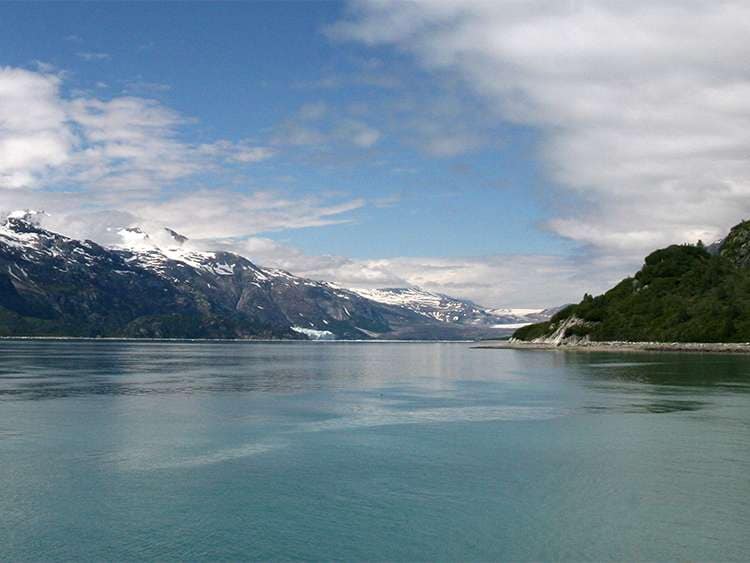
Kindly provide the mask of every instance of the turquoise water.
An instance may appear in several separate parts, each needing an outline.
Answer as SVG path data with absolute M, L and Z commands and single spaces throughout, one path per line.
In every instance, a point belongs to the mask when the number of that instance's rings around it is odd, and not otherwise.
M 0 341 L 0 560 L 43 559 L 134 559 L 519 560 L 748 559 L 750 544 L 750 357 L 719 355 L 569 353 L 471 349 L 468 344 L 242 343 L 189 343 Z

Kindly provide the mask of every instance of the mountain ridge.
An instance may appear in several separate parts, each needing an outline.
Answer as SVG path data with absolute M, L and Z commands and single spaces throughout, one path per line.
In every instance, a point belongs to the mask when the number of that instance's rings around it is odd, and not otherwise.
M 246 258 L 230 252 L 193 250 L 187 243 L 188 238 L 168 228 L 163 231 L 169 243 L 157 243 L 150 234 L 135 226 L 119 230 L 124 243 L 108 248 L 91 241 L 79 241 L 41 228 L 38 212 L 13 212 L 0 225 L 0 335 L 91 336 L 217 338 L 361 339 L 386 338 L 485 338 L 504 334 L 489 322 L 445 322 L 408 306 L 384 303 L 362 296 L 363 290 L 350 290 L 331 283 L 299 277 L 283 270 L 258 266 Z M 477 310 L 478 318 L 501 319 L 487 314 L 478 306 L 467 301 L 441 296 L 447 304 L 460 303 Z

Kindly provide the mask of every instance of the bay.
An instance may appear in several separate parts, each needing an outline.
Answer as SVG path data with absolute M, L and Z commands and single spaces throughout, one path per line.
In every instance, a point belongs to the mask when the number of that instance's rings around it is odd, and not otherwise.
M 479 350 L 466 343 L 311 343 L 60 341 L 7 340 L 0 342 L 0 560 L 98 559 L 117 560 L 297 559 L 316 560 L 743 560 L 750 550 L 750 357 L 738 355 Z

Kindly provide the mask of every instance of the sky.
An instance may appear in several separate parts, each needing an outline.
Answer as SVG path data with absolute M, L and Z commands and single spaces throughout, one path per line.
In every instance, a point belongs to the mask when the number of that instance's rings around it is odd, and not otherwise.
M 667 244 L 715 240 L 750 212 L 750 5 L 746 2 L 641 1 L 416 1 L 363 0 L 354 2 L 142 3 L 0 3 L 0 213 L 20 208 L 45 209 L 44 226 L 71 236 L 117 245 L 119 228 L 138 225 L 153 233 L 167 226 L 189 237 L 195 248 L 232 250 L 258 263 L 353 287 L 419 286 L 496 307 L 543 307 L 578 301 L 584 292 L 598 293 L 639 268 L 646 253 Z

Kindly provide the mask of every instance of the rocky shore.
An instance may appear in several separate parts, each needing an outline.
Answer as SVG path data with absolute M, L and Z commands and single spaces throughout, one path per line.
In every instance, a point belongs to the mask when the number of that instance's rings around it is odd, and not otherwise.
M 502 349 L 535 350 L 579 351 L 596 352 L 642 352 L 646 351 L 720 353 L 750 354 L 750 342 L 740 343 L 713 343 L 651 342 L 630 342 L 620 341 L 602 342 L 584 341 L 573 343 L 550 343 L 511 341 L 487 341 L 473 347 L 477 349 Z

